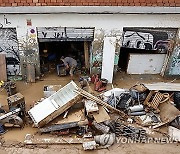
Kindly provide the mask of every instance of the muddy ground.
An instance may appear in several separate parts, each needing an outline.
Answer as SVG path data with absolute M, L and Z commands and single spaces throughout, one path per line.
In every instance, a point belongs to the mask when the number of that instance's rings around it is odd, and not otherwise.
M 23 144 L 25 135 L 28 134 L 34 134 L 37 132 L 37 128 L 33 128 L 30 126 L 26 126 L 22 129 L 16 128 L 9 129 L 5 134 L 1 136 L 3 143 L 0 147 L 0 154 L 7 153 L 11 154 L 15 153 L 19 154 L 23 153 L 24 154 L 35 154 L 48 153 L 46 154 L 53 153 L 53 154 L 60 153 L 92 153 L 90 152 L 86 152 L 82 150 L 82 145 L 74 144 L 63 145 L 33 146 L 26 146 Z M 156 153 L 160 154 L 164 154 L 166 153 L 171 154 L 180 153 L 179 144 L 175 143 L 171 144 L 160 144 L 162 143 L 154 144 L 124 144 L 116 144 L 108 149 L 104 149 L 93 151 L 93 153 L 113 153 L 130 154 L 141 153 L 145 154 L 147 153 L 152 154 Z M 17 91 L 21 93 L 25 96 L 27 110 L 37 101 L 43 97 L 43 85 L 55 85 L 59 84 L 63 86 L 67 84 L 71 79 L 68 77 L 59 77 L 53 74 L 46 75 L 40 80 L 35 83 L 28 83 L 21 81 L 17 81 Z M 166 79 L 158 75 L 129 75 L 122 73 L 118 73 L 115 77 L 113 84 L 114 87 L 125 88 L 129 88 L 138 83 L 166 82 L 171 82 L 180 83 L 180 79 L 172 79 L 174 78 Z M 6 99 L 7 97 L 5 90 L 0 93 L 0 102 L 4 109 L 8 108 Z M 79 75 L 75 77 L 75 82 L 78 84 Z M 112 85 L 108 85 L 108 89 L 110 89 Z

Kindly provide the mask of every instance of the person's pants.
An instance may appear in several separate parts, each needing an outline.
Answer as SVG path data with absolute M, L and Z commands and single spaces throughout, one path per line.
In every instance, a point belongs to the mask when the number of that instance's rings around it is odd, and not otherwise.
M 71 66 L 70 69 L 70 73 L 69 71 L 70 76 L 73 76 L 76 66 Z

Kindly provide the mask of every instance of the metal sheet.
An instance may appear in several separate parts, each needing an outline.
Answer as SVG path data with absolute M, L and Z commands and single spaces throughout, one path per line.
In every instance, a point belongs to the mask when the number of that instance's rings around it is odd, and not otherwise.
M 161 71 L 164 61 L 166 54 L 130 54 L 129 59 L 128 67 L 127 72 L 129 74 L 159 74 Z
M 38 30 L 38 38 L 40 42 L 44 42 L 59 41 L 92 41 L 94 37 L 94 28 L 84 27 L 52 27 L 39 27 Z

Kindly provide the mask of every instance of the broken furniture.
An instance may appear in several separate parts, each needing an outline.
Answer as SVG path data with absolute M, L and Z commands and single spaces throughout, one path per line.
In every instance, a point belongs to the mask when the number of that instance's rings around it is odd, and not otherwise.
M 9 96 L 13 95 L 17 93 L 16 88 L 16 83 L 11 81 L 7 81 L 9 82 L 5 82 L 3 85 L 3 87 L 6 91 L 8 95 Z
M 46 127 L 40 128 L 40 133 L 45 133 L 49 132 L 58 131 L 64 130 L 76 127 L 86 125 L 88 124 L 88 121 L 80 121 L 78 122 L 72 122 L 60 124 L 57 124 Z
M 96 97 L 91 94 L 80 88 L 77 88 L 75 91 L 76 93 L 84 97 L 97 103 L 98 104 L 103 106 L 104 107 L 108 108 L 108 109 L 117 113 L 119 113 L 123 118 L 125 115 L 125 113 L 117 109 L 106 103 L 100 99 Z
M 18 115 L 21 110 L 21 108 L 18 108 L 14 110 L 7 113 L 0 113 L 0 123 L 4 125 L 7 124 L 12 124 L 12 126 L 16 126 L 21 127 L 23 126 L 23 121 Z
M 26 111 L 25 102 L 24 96 L 20 93 L 18 93 L 14 95 L 8 97 L 7 100 L 9 108 L 9 111 L 11 111 L 17 108 L 20 108 L 21 109 L 20 116 L 23 117 L 26 115 Z
M 49 97 L 45 99 L 41 102 L 36 105 L 28 111 L 28 113 L 33 121 L 35 126 L 37 127 L 41 127 L 48 123 L 64 112 L 73 105 L 80 99 L 80 95 L 74 92 L 76 89 L 77 91 L 77 85 L 75 84 L 76 83 L 72 81 L 66 85 L 58 91 Z
M 157 91 L 150 91 L 150 92 L 146 98 L 144 102 L 144 105 L 147 106 L 146 111 L 148 111 L 152 110 L 156 113 L 159 113 L 160 111 L 158 108 L 159 104 L 164 102 L 168 100 L 169 100 L 169 94 L 165 93 L 167 94 L 164 93 L 164 94 Z

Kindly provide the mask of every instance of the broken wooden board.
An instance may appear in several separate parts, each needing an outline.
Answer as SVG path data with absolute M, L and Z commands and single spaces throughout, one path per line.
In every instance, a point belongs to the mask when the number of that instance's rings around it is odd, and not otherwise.
M 99 106 L 99 112 L 93 112 L 91 113 L 96 121 L 98 123 L 103 122 L 111 119 L 110 118 L 110 117 L 106 111 L 103 106 L 99 105 L 98 108 Z
M 54 137 L 46 136 L 47 137 L 43 136 L 37 136 L 36 134 L 36 136 L 29 134 L 28 133 L 25 137 L 24 144 L 29 145 L 50 145 L 54 144 L 52 145 L 65 144 L 81 144 L 86 141 L 91 141 L 92 139 L 72 137 L 56 137 L 58 136 Z
M 166 124 L 171 122 L 172 121 L 179 115 L 180 115 L 180 112 L 175 106 L 168 102 L 165 102 L 159 105 L 160 113 L 160 118 L 162 122 L 162 123 L 159 124 L 155 126 L 153 126 L 153 128 L 157 128 L 162 126 Z
M 5 54 L 0 54 L 0 81 L 7 81 L 7 74 L 6 65 L 6 61 Z
M 68 114 L 66 118 L 63 118 L 63 115 L 58 117 L 58 121 L 54 123 L 56 124 L 60 124 L 72 122 L 77 122 L 83 120 L 85 120 L 84 115 L 84 109 L 70 109 Z
M 144 84 L 145 86 L 146 87 L 150 90 L 165 91 L 180 91 L 180 83 L 169 83 L 160 82 L 156 83 L 148 84 L 150 83 L 146 84 Z
M 97 103 L 93 101 L 89 100 L 85 100 L 85 109 L 86 107 L 87 114 L 98 111 L 99 110 L 98 107 Z

